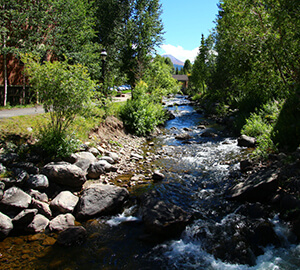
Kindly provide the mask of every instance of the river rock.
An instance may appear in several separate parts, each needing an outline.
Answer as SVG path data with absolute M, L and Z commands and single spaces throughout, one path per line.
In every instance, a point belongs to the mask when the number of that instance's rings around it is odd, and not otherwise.
M 12 221 L 14 226 L 14 228 L 18 229 L 22 229 L 22 230 L 26 227 L 33 221 L 34 217 L 38 214 L 38 210 L 36 209 L 23 209 L 18 215 L 14 217 Z
M 189 140 L 193 137 L 187 133 L 183 133 L 183 134 L 176 135 L 175 138 L 175 139 L 180 140 Z
M 143 159 L 143 156 L 140 155 L 136 153 L 131 153 L 130 157 L 132 158 L 130 159 L 138 160 Z
M 227 199 L 233 200 L 253 202 L 264 202 L 270 199 L 278 187 L 278 175 L 275 171 L 271 170 L 260 170 L 259 173 L 251 175 L 250 177 L 243 182 L 239 183 L 230 189 L 230 194 Z
M 39 200 L 32 199 L 32 203 L 31 204 L 33 208 L 38 210 L 39 213 L 47 217 L 48 218 L 52 217 L 52 212 L 48 203 L 39 201 Z
M 24 170 L 29 174 L 38 174 L 39 172 L 39 168 L 32 163 L 30 162 L 21 162 L 17 163 L 14 163 L 13 166 L 19 168 L 23 169 Z
M 248 171 L 252 171 L 253 169 L 253 163 L 251 161 L 247 160 L 242 160 L 240 163 L 240 169 L 242 173 L 243 171 L 243 173 Z
M 97 184 L 92 184 L 91 186 L 84 190 L 82 196 L 79 201 L 77 208 L 77 218 L 88 218 L 93 216 L 105 214 L 118 212 L 129 195 L 129 193 L 126 189 L 111 185 Z
M 15 153 L 8 153 L 4 154 L 0 154 L 0 163 L 2 163 L 6 166 L 12 163 L 17 161 L 19 159 L 19 155 Z
M 2 174 L 6 172 L 6 168 L 1 162 L 0 164 L 0 174 Z
M 100 160 L 104 160 L 111 164 L 114 164 L 115 163 L 114 159 L 108 156 L 104 156 L 100 158 Z
M 88 177 L 89 178 L 93 179 L 97 179 L 101 176 L 100 175 L 105 173 L 106 172 L 117 171 L 117 167 L 116 167 L 109 163 L 105 160 L 100 160 L 94 163 L 90 164 L 90 166 L 87 171 Z
M 74 226 L 75 222 L 75 218 L 72 214 L 68 213 L 66 214 L 61 214 L 56 217 L 52 220 L 50 221 L 49 225 L 49 229 L 52 231 L 63 231 L 63 230 L 68 228 L 72 226 Z
M 33 233 L 39 233 L 44 231 L 47 227 L 49 223 L 49 220 L 44 216 L 40 214 L 37 214 L 34 218 L 32 222 L 27 226 L 26 231 Z
M 79 167 L 84 171 L 85 171 L 89 168 L 90 164 L 96 162 L 97 160 L 97 158 L 90 152 L 77 152 L 79 153 L 75 153 L 75 157 L 77 158 L 76 162 L 74 164 Z
M 114 152 L 107 151 L 106 150 L 105 155 L 113 159 L 115 164 L 116 163 L 120 160 L 120 158 L 118 154 Z
M 79 198 L 75 195 L 73 194 L 69 191 L 62 191 L 51 201 L 50 205 L 53 210 L 56 210 L 60 212 L 61 213 L 72 213 L 79 200 Z
M 160 170 L 156 170 L 153 172 L 152 179 L 155 181 L 161 181 L 165 178 L 164 174 L 159 171 Z
M 12 172 L 11 170 L 12 176 L 8 178 L 3 178 L 2 181 L 5 182 L 6 187 L 10 187 L 15 186 L 22 187 L 25 182 L 28 178 L 29 177 L 28 173 L 24 170 L 20 168 L 12 168 Z
M 5 191 L 2 199 L 0 202 L 2 204 L 9 207 L 23 209 L 28 208 L 28 207 L 30 204 L 32 199 L 31 196 L 26 193 L 19 188 L 17 187 L 11 187 Z
M 59 233 L 57 240 L 58 245 L 67 246 L 80 245 L 84 243 L 86 241 L 87 237 L 87 232 L 85 228 L 81 226 L 75 226 L 66 229 Z
M 152 234 L 156 235 L 163 238 L 167 238 L 177 236 L 184 230 L 187 225 L 191 222 L 192 216 L 188 213 L 179 207 L 173 204 L 165 202 L 156 198 L 157 196 L 156 191 L 142 195 L 142 206 L 141 210 L 142 218 L 145 224 L 146 230 Z
M 45 189 L 49 187 L 49 182 L 47 176 L 46 176 L 42 174 L 37 174 L 35 175 L 30 175 L 26 183 L 30 187 L 28 188 L 34 189 L 41 190 Z
M 201 136 L 202 137 L 211 138 L 215 138 L 219 136 L 217 134 L 210 131 L 206 131 L 202 133 Z
M 0 239 L 6 237 L 10 232 L 13 228 L 13 224 L 11 219 L 7 216 L 4 214 L 0 212 Z
M 48 198 L 47 194 L 45 193 L 41 193 L 40 191 L 32 189 L 30 189 L 26 191 L 31 197 L 35 199 L 40 201 L 45 202 L 47 203 L 49 199 Z
M 85 172 L 80 168 L 76 165 L 65 162 L 51 162 L 43 167 L 43 173 L 47 176 L 49 180 L 54 182 L 60 185 L 67 186 L 73 188 L 81 188 L 84 183 L 85 183 L 86 179 L 86 172 Z
M 0 202 L 2 200 L 4 192 L 5 187 L 5 183 L 1 181 L 0 182 Z
M 255 147 L 256 143 L 256 139 L 252 137 L 244 135 L 241 135 L 238 139 L 238 146 L 242 147 L 246 147 L 251 148 Z
M 92 147 L 88 149 L 88 152 L 92 153 L 95 157 L 99 156 L 100 154 L 99 150 L 97 148 L 93 147 Z

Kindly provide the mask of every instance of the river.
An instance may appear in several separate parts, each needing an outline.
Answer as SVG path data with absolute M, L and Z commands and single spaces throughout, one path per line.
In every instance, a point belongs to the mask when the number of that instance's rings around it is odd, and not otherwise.
M 167 101 L 168 109 L 172 111 L 176 118 L 167 122 L 163 133 L 153 140 L 152 150 L 160 154 L 160 158 L 156 160 L 153 166 L 162 170 L 166 177 L 161 183 L 154 183 L 135 189 L 133 193 L 138 194 L 152 189 L 156 190 L 162 200 L 175 204 L 195 216 L 194 222 L 188 225 L 180 237 L 161 242 L 149 239 L 145 242 L 143 224 L 139 216 L 138 205 L 132 204 L 121 214 L 116 216 L 100 218 L 88 221 L 85 225 L 89 235 L 87 242 L 83 246 L 77 247 L 64 248 L 46 243 L 49 236 L 42 236 L 39 244 L 20 238 L 16 240 L 11 240 L 9 248 L 19 256 L 13 269 L 149 269 L 273 269 L 300 269 L 300 245 L 290 243 L 291 236 L 287 226 L 274 214 L 270 220 L 280 241 L 280 246 L 275 247 L 271 246 L 265 247 L 261 255 L 256 258 L 255 265 L 238 264 L 215 258 L 210 251 L 210 244 L 220 241 L 229 242 L 236 236 L 236 231 L 232 232 L 232 226 L 246 226 L 238 211 L 240 204 L 226 200 L 224 192 L 230 184 L 231 176 L 239 173 L 239 161 L 249 154 L 246 149 L 238 147 L 236 138 L 227 137 L 223 133 L 222 128 L 195 111 L 186 98 L 180 96 Z M 191 138 L 187 141 L 176 139 L 181 133 L 188 133 Z M 230 257 L 231 249 L 224 251 Z

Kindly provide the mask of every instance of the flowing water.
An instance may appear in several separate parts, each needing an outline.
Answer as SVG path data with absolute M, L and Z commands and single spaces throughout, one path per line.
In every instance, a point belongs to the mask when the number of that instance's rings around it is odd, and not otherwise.
M 257 258 L 255 266 L 232 264 L 217 259 L 209 253 L 209 238 L 220 237 L 220 241 L 226 241 L 233 236 L 230 232 L 232 226 L 245 226 L 245 222 L 238 213 L 239 204 L 227 201 L 223 194 L 230 183 L 230 175 L 238 172 L 240 160 L 249 153 L 245 149 L 238 148 L 236 139 L 224 136 L 220 127 L 206 119 L 201 114 L 197 113 L 184 97 L 178 97 L 168 102 L 178 104 L 167 107 L 176 115 L 175 119 L 167 122 L 164 133 L 154 140 L 154 150 L 162 155 L 153 166 L 161 168 L 166 177 L 162 182 L 138 189 L 135 193 L 140 193 L 153 188 L 157 191 L 162 200 L 170 202 L 179 206 L 195 216 L 194 221 L 187 227 L 180 237 L 159 243 L 152 241 L 141 240 L 144 234 L 144 228 L 138 213 L 138 205 L 131 206 L 118 216 L 95 219 L 90 221 L 85 224 L 89 234 L 89 239 L 84 245 L 79 247 L 65 248 L 43 245 L 45 238 L 40 239 L 40 248 L 31 255 L 30 250 L 34 250 L 31 243 L 20 239 L 15 243 L 7 243 L 8 247 L 29 250 L 17 259 L 18 263 L 15 269 L 21 268 L 28 269 L 256 269 L 300 269 L 300 245 L 294 245 L 289 242 L 290 236 L 287 225 L 280 221 L 275 214 L 271 221 L 274 225 L 275 230 L 282 243 L 280 247 L 265 247 L 263 254 Z M 192 137 L 187 141 L 175 139 L 176 135 L 187 133 Z M 206 124 L 206 130 L 199 128 L 201 124 Z M 206 136 L 201 135 L 206 131 L 212 132 Z

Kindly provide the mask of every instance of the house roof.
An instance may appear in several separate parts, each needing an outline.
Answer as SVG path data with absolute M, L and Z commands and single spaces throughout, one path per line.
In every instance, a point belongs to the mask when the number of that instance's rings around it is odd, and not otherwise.
M 188 81 L 188 76 L 186 75 L 172 75 L 173 78 L 179 81 Z

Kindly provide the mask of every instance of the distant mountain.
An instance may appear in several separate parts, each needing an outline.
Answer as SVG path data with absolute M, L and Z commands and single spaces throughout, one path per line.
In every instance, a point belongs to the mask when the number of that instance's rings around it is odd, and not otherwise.
M 170 58 L 175 68 L 178 67 L 182 67 L 184 66 L 184 62 L 183 62 L 180 60 L 171 55 L 165 54 L 161 56 L 164 56 L 162 57 L 168 58 L 166 57 Z

